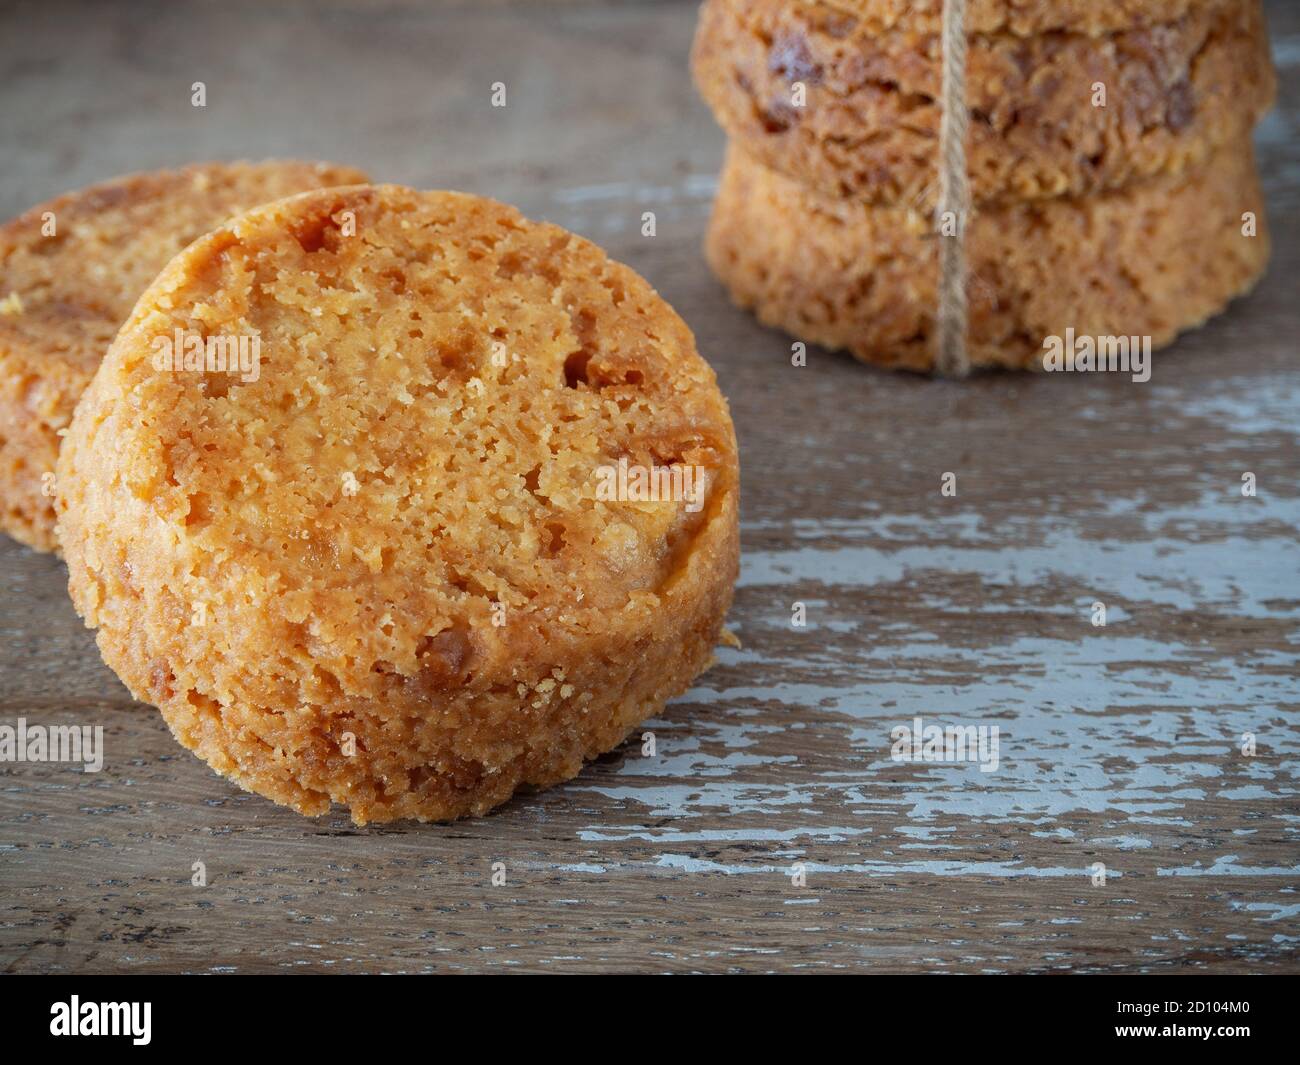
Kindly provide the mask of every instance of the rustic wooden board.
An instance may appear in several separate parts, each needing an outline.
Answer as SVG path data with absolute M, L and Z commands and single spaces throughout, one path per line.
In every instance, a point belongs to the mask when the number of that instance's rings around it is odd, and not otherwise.
M 654 723 L 655 757 L 632 741 L 566 786 L 520 798 L 492 817 L 453 825 L 354 829 L 341 814 L 308 821 L 226 784 L 173 742 L 156 712 L 130 701 L 67 603 L 60 563 L 0 543 L 0 723 L 103 723 L 108 760 L 98 775 L 65 764 L 0 766 L 0 963 L 12 971 L 568 970 L 1177 971 L 1296 971 L 1300 938 L 1300 682 L 1300 505 L 1296 339 L 1300 332 L 1300 8 L 1277 2 L 1271 9 L 1283 101 L 1259 132 L 1277 250 L 1269 278 L 1229 313 L 1158 358 L 1152 380 L 993 376 L 960 386 L 880 373 L 815 349 L 806 368 L 789 366 L 789 342 L 731 308 L 698 254 L 723 144 L 685 73 L 695 7 L 688 3 L 470 5 L 157 3 L 117 11 L 41 0 L 0 14 L 0 215 L 117 172 L 210 157 L 318 156 L 367 167 L 381 179 L 491 193 L 592 237 L 647 276 L 690 322 L 729 396 L 742 443 L 745 559 L 732 624 L 744 642 Z M 1001 766 L 899 764 L 890 759 L 890 730 L 918 715 L 933 723 L 1000 725 Z M 192 81 L 207 82 L 208 108 L 190 107 Z M 489 106 L 491 82 L 507 83 L 508 107 Z M 1095 599 L 1109 606 L 1106 628 L 1089 622 Z M 657 212 L 657 236 L 639 235 L 645 210 Z M 807 604 L 808 626 L 791 627 L 792 603 Z M 940 495 L 943 472 L 957 473 L 958 495 Z M 190 885 L 193 862 L 206 863 L 208 886 Z M 1240 494 L 1245 471 L 1257 476 L 1257 497 Z M 1258 737 L 1254 758 L 1238 750 L 1245 732 Z

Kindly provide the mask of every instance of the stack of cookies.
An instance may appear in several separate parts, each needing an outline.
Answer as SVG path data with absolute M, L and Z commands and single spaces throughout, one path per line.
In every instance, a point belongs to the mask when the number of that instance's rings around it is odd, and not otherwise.
M 1273 99 L 1275 84 L 1260 0 L 968 0 L 965 99 L 970 118 L 965 150 L 973 206 L 961 232 L 968 270 L 966 344 L 972 367 L 1040 367 L 1046 338 L 1141 336 L 1157 347 L 1221 310 L 1262 275 L 1269 251 L 1250 133 Z M 709 262 L 739 304 L 753 309 L 764 323 L 876 364 L 918 370 L 933 368 L 940 265 L 935 221 L 942 98 L 942 0 L 705 0 L 692 63 L 699 89 L 731 139 L 707 243 Z

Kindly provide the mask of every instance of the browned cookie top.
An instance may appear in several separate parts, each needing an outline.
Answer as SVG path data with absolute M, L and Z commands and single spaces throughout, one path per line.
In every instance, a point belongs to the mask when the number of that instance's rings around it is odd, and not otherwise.
M 1055 31 L 1069 31 L 1093 36 L 1177 19 L 1216 0 L 966 0 L 966 29 L 968 33 L 1010 33 L 1019 36 L 1032 36 Z M 937 33 L 942 25 L 943 0 L 822 0 L 826 5 L 860 17 L 874 32 L 894 28 L 923 33 Z
M 1172 21 L 1092 37 L 1063 31 L 1027 39 L 1010 34 L 978 35 L 970 40 L 966 96 L 971 118 L 967 154 L 973 197 L 983 203 L 1083 193 L 1125 185 L 1134 179 L 1187 169 L 1249 130 L 1272 101 L 1275 85 L 1259 0 L 1209 0 Z M 692 61 L 697 82 L 724 128 L 755 158 L 824 192 L 882 203 L 932 204 L 937 183 L 938 132 L 941 116 L 941 39 L 935 34 L 901 29 L 878 32 L 869 23 L 825 5 L 781 0 L 708 0 L 703 8 Z

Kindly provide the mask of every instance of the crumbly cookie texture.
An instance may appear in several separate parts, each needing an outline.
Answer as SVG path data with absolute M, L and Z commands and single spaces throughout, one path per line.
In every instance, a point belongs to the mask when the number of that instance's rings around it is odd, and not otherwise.
M 178 740 L 239 785 L 309 815 L 342 803 L 358 824 L 404 818 L 439 820 L 488 811 L 523 785 L 546 786 L 569 778 L 687 687 L 709 661 L 730 602 L 738 564 L 738 463 L 729 410 L 686 325 L 643 279 L 587 241 L 481 197 L 377 185 L 307 194 L 250 211 L 192 245 L 169 265 L 135 306 L 80 405 L 59 457 L 60 529 L 75 607 L 97 632 L 102 656 L 138 698 L 158 706 Z M 155 370 L 156 347 L 178 329 L 208 337 L 258 336 L 262 360 L 258 376 Z M 622 459 L 628 471 L 693 471 L 691 496 L 601 490 Z
M 974 367 L 1041 368 L 1044 338 L 1054 336 L 1150 336 L 1155 348 L 1224 309 L 1230 300 L 1250 289 L 1265 269 L 1270 249 L 1252 149 L 1248 139 L 1227 147 L 1196 171 L 1150 179 L 1123 190 L 1084 197 L 1039 201 L 975 212 L 966 229 L 965 246 L 970 274 L 967 346 Z M 706 244 L 707 259 L 739 305 L 754 309 L 760 320 L 805 341 L 848 350 L 864 362 L 919 371 L 932 369 L 938 290 L 938 243 L 930 217 L 906 209 L 870 207 L 850 200 L 821 198 L 732 147 L 726 160 Z M 1255 217 L 1256 236 L 1245 235 L 1247 213 Z
M 1093 36 L 1176 19 L 1214 0 L 967 0 L 966 27 L 968 33 L 1008 33 L 1020 36 L 1033 36 L 1056 31 L 1069 31 Z M 854 15 L 868 23 L 873 34 L 894 28 L 922 33 L 938 33 L 942 26 L 943 0 L 821 0 L 828 6 Z
M 0 226 L 0 529 L 32 547 L 46 551 L 56 550 L 52 481 L 61 431 L 69 424 L 76 403 L 116 333 L 144 289 L 179 250 L 232 215 L 255 205 L 315 188 L 362 183 L 368 178 L 355 169 L 311 162 L 273 161 L 261 163 L 210 163 L 128 176 L 55 198 Z
M 1005 34 L 972 38 L 968 58 L 967 97 L 971 118 L 967 155 L 973 198 L 985 204 L 1117 188 L 1134 180 L 1200 165 L 1223 144 L 1241 139 L 1272 103 L 1276 84 L 1259 0 L 1209 0 L 1175 21 L 1116 32 L 1099 38 L 1061 32 L 1028 39 Z M 702 9 L 693 54 L 694 77 L 722 126 L 755 158 L 830 195 L 852 196 L 872 203 L 920 206 L 935 201 L 938 133 L 941 116 L 941 39 L 935 34 L 872 31 L 868 24 L 821 4 L 774 0 L 708 0 Z

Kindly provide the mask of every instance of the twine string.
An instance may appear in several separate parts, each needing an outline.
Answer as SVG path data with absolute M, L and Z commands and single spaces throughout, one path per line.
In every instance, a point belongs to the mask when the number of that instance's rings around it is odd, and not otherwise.
M 966 161 L 966 139 L 968 120 L 965 89 L 967 48 L 965 25 L 966 0 L 943 0 L 942 25 L 942 113 L 940 126 L 939 211 L 940 278 L 936 372 L 944 377 L 965 377 L 970 369 L 966 346 L 967 308 L 967 265 L 964 250 L 964 228 L 970 208 L 970 192 Z

